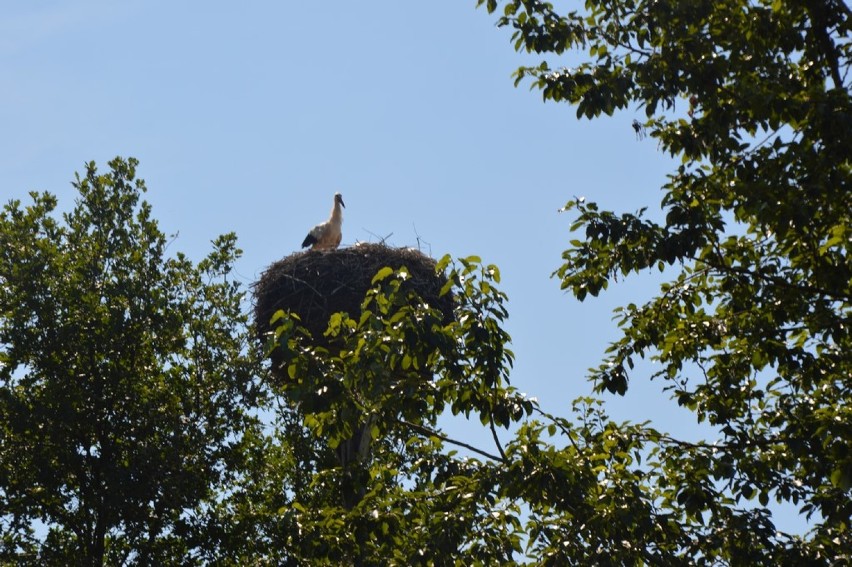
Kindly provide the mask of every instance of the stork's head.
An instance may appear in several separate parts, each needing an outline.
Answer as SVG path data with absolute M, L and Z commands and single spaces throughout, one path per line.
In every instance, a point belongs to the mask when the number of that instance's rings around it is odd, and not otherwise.
M 341 193 L 337 192 L 339 193 L 335 193 L 334 198 L 335 204 L 339 204 L 343 207 L 345 208 L 345 206 Z

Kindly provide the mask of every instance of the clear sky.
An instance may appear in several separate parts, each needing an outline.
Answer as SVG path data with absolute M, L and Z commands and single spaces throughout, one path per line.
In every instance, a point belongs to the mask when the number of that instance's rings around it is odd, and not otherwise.
M 511 317 L 507 325 L 517 359 L 511 382 L 555 413 L 566 414 L 573 398 L 591 393 L 585 370 L 598 364 L 616 331 L 611 312 L 616 305 L 644 300 L 654 293 L 657 276 L 635 276 L 580 304 L 550 277 L 570 239 L 570 215 L 556 212 L 575 195 L 619 212 L 632 212 L 644 205 L 657 210 L 662 194 L 659 189 L 674 166 L 651 139 L 637 140 L 630 123 L 642 113 L 625 112 L 592 121 L 576 119 L 573 107 L 542 102 L 539 92 L 513 86 L 512 72 L 520 65 L 540 60 L 513 52 L 509 30 L 495 28 L 495 18 L 469 0 L 338 2 L 103 0 L 6 2 L 0 22 L 0 128 L 0 199 L 26 198 L 27 190 L 50 190 L 66 208 L 74 194 L 69 181 L 92 159 L 103 166 L 116 155 L 137 157 L 149 190 L 146 196 L 165 232 L 180 234 L 172 246 L 198 261 L 218 234 L 235 231 L 244 252 L 237 274 L 248 285 L 271 263 L 297 250 L 309 227 L 327 217 L 335 190 L 346 199 L 343 245 L 383 239 L 396 246 L 418 246 L 433 257 L 477 255 L 501 269 Z M 651 420 L 662 430 L 701 435 L 691 416 L 646 379 L 651 367 L 639 366 L 625 398 L 604 397 L 614 419 Z M 489 437 L 457 420 L 448 425 L 451 435 L 487 444 Z

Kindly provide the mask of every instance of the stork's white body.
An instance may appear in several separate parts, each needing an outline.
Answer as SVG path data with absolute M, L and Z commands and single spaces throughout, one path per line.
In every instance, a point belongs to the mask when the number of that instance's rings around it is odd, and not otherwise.
M 325 250 L 336 249 L 339 245 L 342 239 L 342 210 L 345 206 L 340 193 L 336 193 L 334 197 L 334 204 L 329 219 L 324 222 L 317 225 L 312 228 L 302 243 L 302 247 L 310 246 L 312 250 Z

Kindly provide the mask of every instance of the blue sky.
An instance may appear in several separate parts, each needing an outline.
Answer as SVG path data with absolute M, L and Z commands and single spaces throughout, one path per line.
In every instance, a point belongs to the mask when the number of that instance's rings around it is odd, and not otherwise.
M 102 164 L 115 155 L 138 157 L 154 211 L 164 231 L 179 235 L 172 248 L 201 259 L 215 235 L 235 230 L 245 253 L 237 272 L 248 285 L 272 262 L 297 250 L 308 228 L 327 217 L 335 190 L 345 197 L 344 245 L 386 238 L 391 245 L 418 246 L 435 257 L 476 255 L 500 267 L 511 310 L 508 325 L 517 359 L 512 384 L 543 401 L 547 409 L 561 414 L 575 397 L 589 393 L 585 369 L 598 363 L 608 340 L 616 336 L 610 309 L 627 300 L 638 301 L 653 294 L 653 278 L 630 278 L 601 298 L 576 303 L 551 277 L 568 242 L 571 216 L 556 211 L 575 194 L 625 212 L 660 202 L 660 185 L 671 163 L 650 140 L 636 141 L 629 112 L 596 121 L 578 121 L 571 106 L 543 103 L 538 92 L 514 87 L 511 74 L 518 65 L 538 61 L 513 52 L 508 30 L 495 28 L 494 18 L 471 2 L 271 3 L 89 2 L 19 3 L 0 26 L 0 55 L 5 74 L 0 113 L 6 134 L 0 142 L 0 183 L 5 201 L 34 189 L 55 192 L 67 206 L 74 194 L 69 182 L 89 159 Z M 614 416 L 638 420 L 652 417 L 671 429 L 687 417 L 650 387 L 611 404 Z M 631 399 L 653 395 L 654 413 L 645 402 Z
M 517 359 L 511 383 L 541 401 L 546 410 L 565 415 L 573 398 L 591 393 L 585 370 L 599 362 L 608 342 L 617 336 L 611 313 L 614 306 L 651 297 L 658 276 L 635 276 L 580 304 L 550 278 L 568 244 L 571 216 L 557 212 L 572 196 L 581 196 L 622 213 L 660 204 L 660 187 L 674 164 L 649 139 L 638 142 L 630 125 L 637 113 L 625 112 L 593 121 L 577 120 L 573 107 L 542 102 L 539 92 L 512 86 L 515 67 L 540 60 L 514 53 L 508 30 L 495 28 L 495 18 L 469 2 L 274 2 L 56 1 L 31 1 L 6 5 L 0 25 L 0 62 L 4 71 L 0 93 L 0 199 L 25 198 L 28 190 L 50 190 L 68 207 L 74 194 L 69 182 L 89 159 L 103 165 L 115 155 L 138 157 L 155 215 L 165 232 L 180 234 L 172 247 L 200 260 L 216 235 L 234 230 L 245 253 L 237 268 L 240 279 L 250 285 L 269 264 L 297 250 L 308 228 L 327 217 L 335 190 L 346 199 L 343 245 L 389 237 L 388 244 L 420 247 L 434 257 L 475 255 L 500 267 L 509 300 L 509 329 Z M 651 420 L 661 429 L 700 436 L 689 415 L 645 378 L 651 369 L 639 366 L 626 398 L 605 397 L 614 419 Z M 489 442 L 477 427 L 454 420 L 447 426 L 456 437 Z

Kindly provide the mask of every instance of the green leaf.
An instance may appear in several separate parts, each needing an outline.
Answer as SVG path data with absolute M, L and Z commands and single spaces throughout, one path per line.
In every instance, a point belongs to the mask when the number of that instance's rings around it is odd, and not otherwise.
M 384 280 L 393 274 L 393 269 L 389 267 L 382 267 L 372 279 L 372 284 L 374 285 L 379 282 Z

